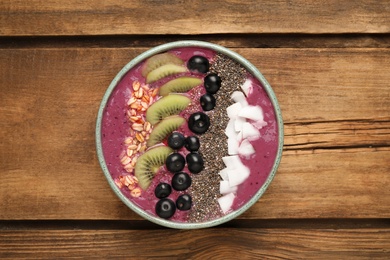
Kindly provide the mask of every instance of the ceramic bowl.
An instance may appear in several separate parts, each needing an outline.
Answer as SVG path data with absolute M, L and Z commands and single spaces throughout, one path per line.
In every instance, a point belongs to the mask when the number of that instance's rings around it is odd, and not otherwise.
M 236 218 L 257 202 L 267 189 L 274 177 L 279 165 L 282 156 L 283 140 L 283 121 L 279 105 L 276 97 L 270 85 L 260 71 L 245 58 L 233 51 L 222 46 L 207 42 L 197 41 L 178 41 L 164 44 L 150 49 L 136 57 L 123 67 L 112 81 L 102 99 L 97 116 L 96 133 L 96 143 L 98 159 L 104 174 L 111 188 L 121 201 L 132 210 L 145 219 L 165 227 L 181 229 L 196 229 L 216 226 Z M 258 190 L 253 197 L 238 209 L 219 218 L 204 222 L 198 223 L 188 223 L 176 222 L 158 217 L 148 213 L 132 202 L 121 190 L 116 184 L 112 174 L 107 166 L 103 151 L 102 138 L 102 124 L 103 114 L 112 94 L 115 92 L 117 86 L 130 70 L 146 59 L 156 54 L 178 48 L 183 48 L 186 47 L 197 47 L 209 49 L 225 55 L 238 62 L 261 83 L 271 102 L 276 116 L 276 121 L 278 133 L 276 152 L 276 158 L 270 171 L 264 183 Z

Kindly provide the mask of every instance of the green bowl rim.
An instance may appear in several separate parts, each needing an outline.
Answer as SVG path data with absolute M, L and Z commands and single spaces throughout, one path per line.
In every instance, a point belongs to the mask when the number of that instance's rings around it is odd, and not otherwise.
M 258 69 L 242 56 L 222 46 L 204 41 L 186 40 L 184 41 L 177 41 L 164 44 L 154 47 L 144 52 L 136 57 L 123 67 L 121 71 L 114 78 L 105 93 L 101 102 L 98 112 L 96 124 L 96 146 L 99 163 L 109 184 L 114 192 L 120 199 L 123 203 L 143 218 L 161 226 L 178 229 L 196 229 L 212 227 L 222 224 L 236 218 L 247 210 L 260 199 L 270 184 L 274 177 L 281 161 L 284 138 L 284 129 L 282 116 L 280 107 L 276 97 L 269 83 Z M 115 183 L 107 167 L 103 154 L 101 139 L 101 123 L 104 109 L 112 93 L 116 86 L 127 72 L 142 61 L 156 54 L 176 48 L 181 48 L 184 47 L 196 47 L 207 48 L 226 55 L 235 60 L 245 67 L 250 73 L 260 81 L 269 97 L 275 110 L 278 126 L 279 135 L 277 155 L 272 169 L 264 184 L 249 201 L 240 208 L 220 218 L 200 223 L 181 223 L 163 219 L 149 214 L 130 201 L 121 191 Z

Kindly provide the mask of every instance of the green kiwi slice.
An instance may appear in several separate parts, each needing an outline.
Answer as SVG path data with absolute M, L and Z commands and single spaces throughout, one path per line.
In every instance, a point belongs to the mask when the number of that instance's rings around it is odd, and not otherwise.
M 184 76 L 169 81 L 159 88 L 159 95 L 164 96 L 168 95 L 170 93 L 182 93 L 186 92 L 199 85 L 202 83 L 202 79 L 194 77 L 190 77 Z
M 149 187 L 151 182 L 161 166 L 165 163 L 166 159 L 173 151 L 171 148 L 162 145 L 152 148 L 148 150 L 138 158 L 135 167 L 135 176 L 137 177 L 139 186 L 144 190 L 145 190 Z
M 183 110 L 191 103 L 191 99 L 183 95 L 179 94 L 173 94 L 163 97 L 154 103 L 147 109 L 146 114 L 146 120 L 153 125 L 157 124 L 160 121 L 168 116 L 179 114 Z
M 157 68 L 148 73 L 146 77 L 146 83 L 152 83 L 161 79 L 168 76 L 180 73 L 186 72 L 187 70 L 187 68 L 185 66 L 168 63 Z
M 161 53 L 153 56 L 147 59 L 142 68 L 141 72 L 144 77 L 150 72 L 163 65 L 170 63 L 178 65 L 183 65 L 184 63 L 185 62 L 175 55 L 171 53 Z
M 173 115 L 167 117 L 162 120 L 156 125 L 154 127 L 151 133 L 147 142 L 147 146 L 149 147 L 155 145 L 159 143 L 164 139 L 171 133 L 176 130 L 183 124 L 187 121 L 182 117 L 178 115 Z

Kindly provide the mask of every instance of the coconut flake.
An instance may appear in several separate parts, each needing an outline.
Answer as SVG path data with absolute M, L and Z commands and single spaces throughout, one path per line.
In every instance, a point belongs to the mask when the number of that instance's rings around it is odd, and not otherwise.
M 239 143 L 237 139 L 235 138 L 228 138 L 228 154 L 231 155 L 237 155 L 238 153 Z
M 242 109 L 242 105 L 239 103 L 237 102 L 233 104 L 226 108 L 227 114 L 230 119 L 234 119 L 237 118 L 238 114 L 241 110 Z
M 228 168 L 225 168 L 221 170 L 218 174 L 221 176 L 222 180 L 227 181 L 228 181 Z
M 231 155 L 233 156 L 228 156 L 222 157 L 222 159 L 226 167 L 229 168 L 233 169 L 242 164 L 240 159 L 238 155 Z
M 224 214 L 226 214 L 231 208 L 233 204 L 235 197 L 234 193 L 229 193 L 225 195 L 219 198 L 218 197 L 218 202 Z
M 230 119 L 225 129 L 225 135 L 229 138 L 236 138 L 237 134 L 237 132 L 235 130 L 235 124 L 234 119 Z
M 236 186 L 231 187 L 229 184 L 229 181 L 220 181 L 220 193 L 224 195 L 230 193 L 235 193 L 237 191 L 238 187 Z
M 253 88 L 252 81 L 249 79 L 247 79 L 243 84 L 242 86 L 241 84 L 241 88 L 247 97 L 250 93 L 251 93 Z
M 264 127 L 265 126 L 267 126 L 267 122 L 262 119 L 263 120 L 259 120 L 252 123 L 252 125 L 258 129 L 260 129 Z
M 252 140 L 252 141 L 257 139 L 260 138 L 260 133 L 258 129 L 250 123 L 248 122 L 244 122 L 241 131 L 242 135 L 242 139 L 247 139 Z
M 263 112 L 260 106 L 249 106 L 251 105 L 244 107 L 239 111 L 238 116 L 243 118 L 250 119 L 256 121 L 264 120 L 263 119 Z M 234 104 L 238 104 L 240 103 L 236 103 Z
M 236 102 L 239 102 L 242 106 L 243 107 L 248 106 L 248 103 L 245 96 L 243 92 L 239 91 L 234 91 L 231 96 L 231 99 Z
M 233 155 L 231 156 L 226 156 L 221 158 L 226 166 L 226 168 L 224 174 L 227 174 L 227 178 L 231 187 L 236 186 L 240 184 L 246 180 L 249 176 L 250 172 L 249 168 L 244 165 L 241 161 L 240 157 L 237 155 Z
M 250 143 L 248 139 L 246 139 L 242 141 L 238 149 L 238 154 L 243 156 L 248 157 L 256 152 L 255 151 L 255 150 L 251 143 Z
M 235 117 L 234 123 L 234 127 L 236 132 L 240 132 L 242 129 L 243 125 L 246 121 L 246 119 L 242 117 L 237 117 L 236 119 Z
M 231 187 L 236 186 L 241 184 L 248 178 L 250 174 L 250 170 L 245 165 L 241 164 L 240 166 L 233 169 L 229 169 L 228 174 L 229 184 Z

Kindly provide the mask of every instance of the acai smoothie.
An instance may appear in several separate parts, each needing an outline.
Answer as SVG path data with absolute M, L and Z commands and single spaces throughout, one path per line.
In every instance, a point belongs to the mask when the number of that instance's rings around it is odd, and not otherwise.
M 278 128 L 277 114 L 269 96 L 261 82 L 241 64 L 224 54 L 209 48 L 190 46 L 170 49 L 150 56 L 132 67 L 121 79 L 111 93 L 103 110 L 101 125 L 101 141 L 104 158 L 110 176 L 122 194 L 135 205 L 152 216 L 177 223 L 201 223 L 217 219 L 240 209 L 263 187 L 273 169 L 278 153 L 280 132 Z

